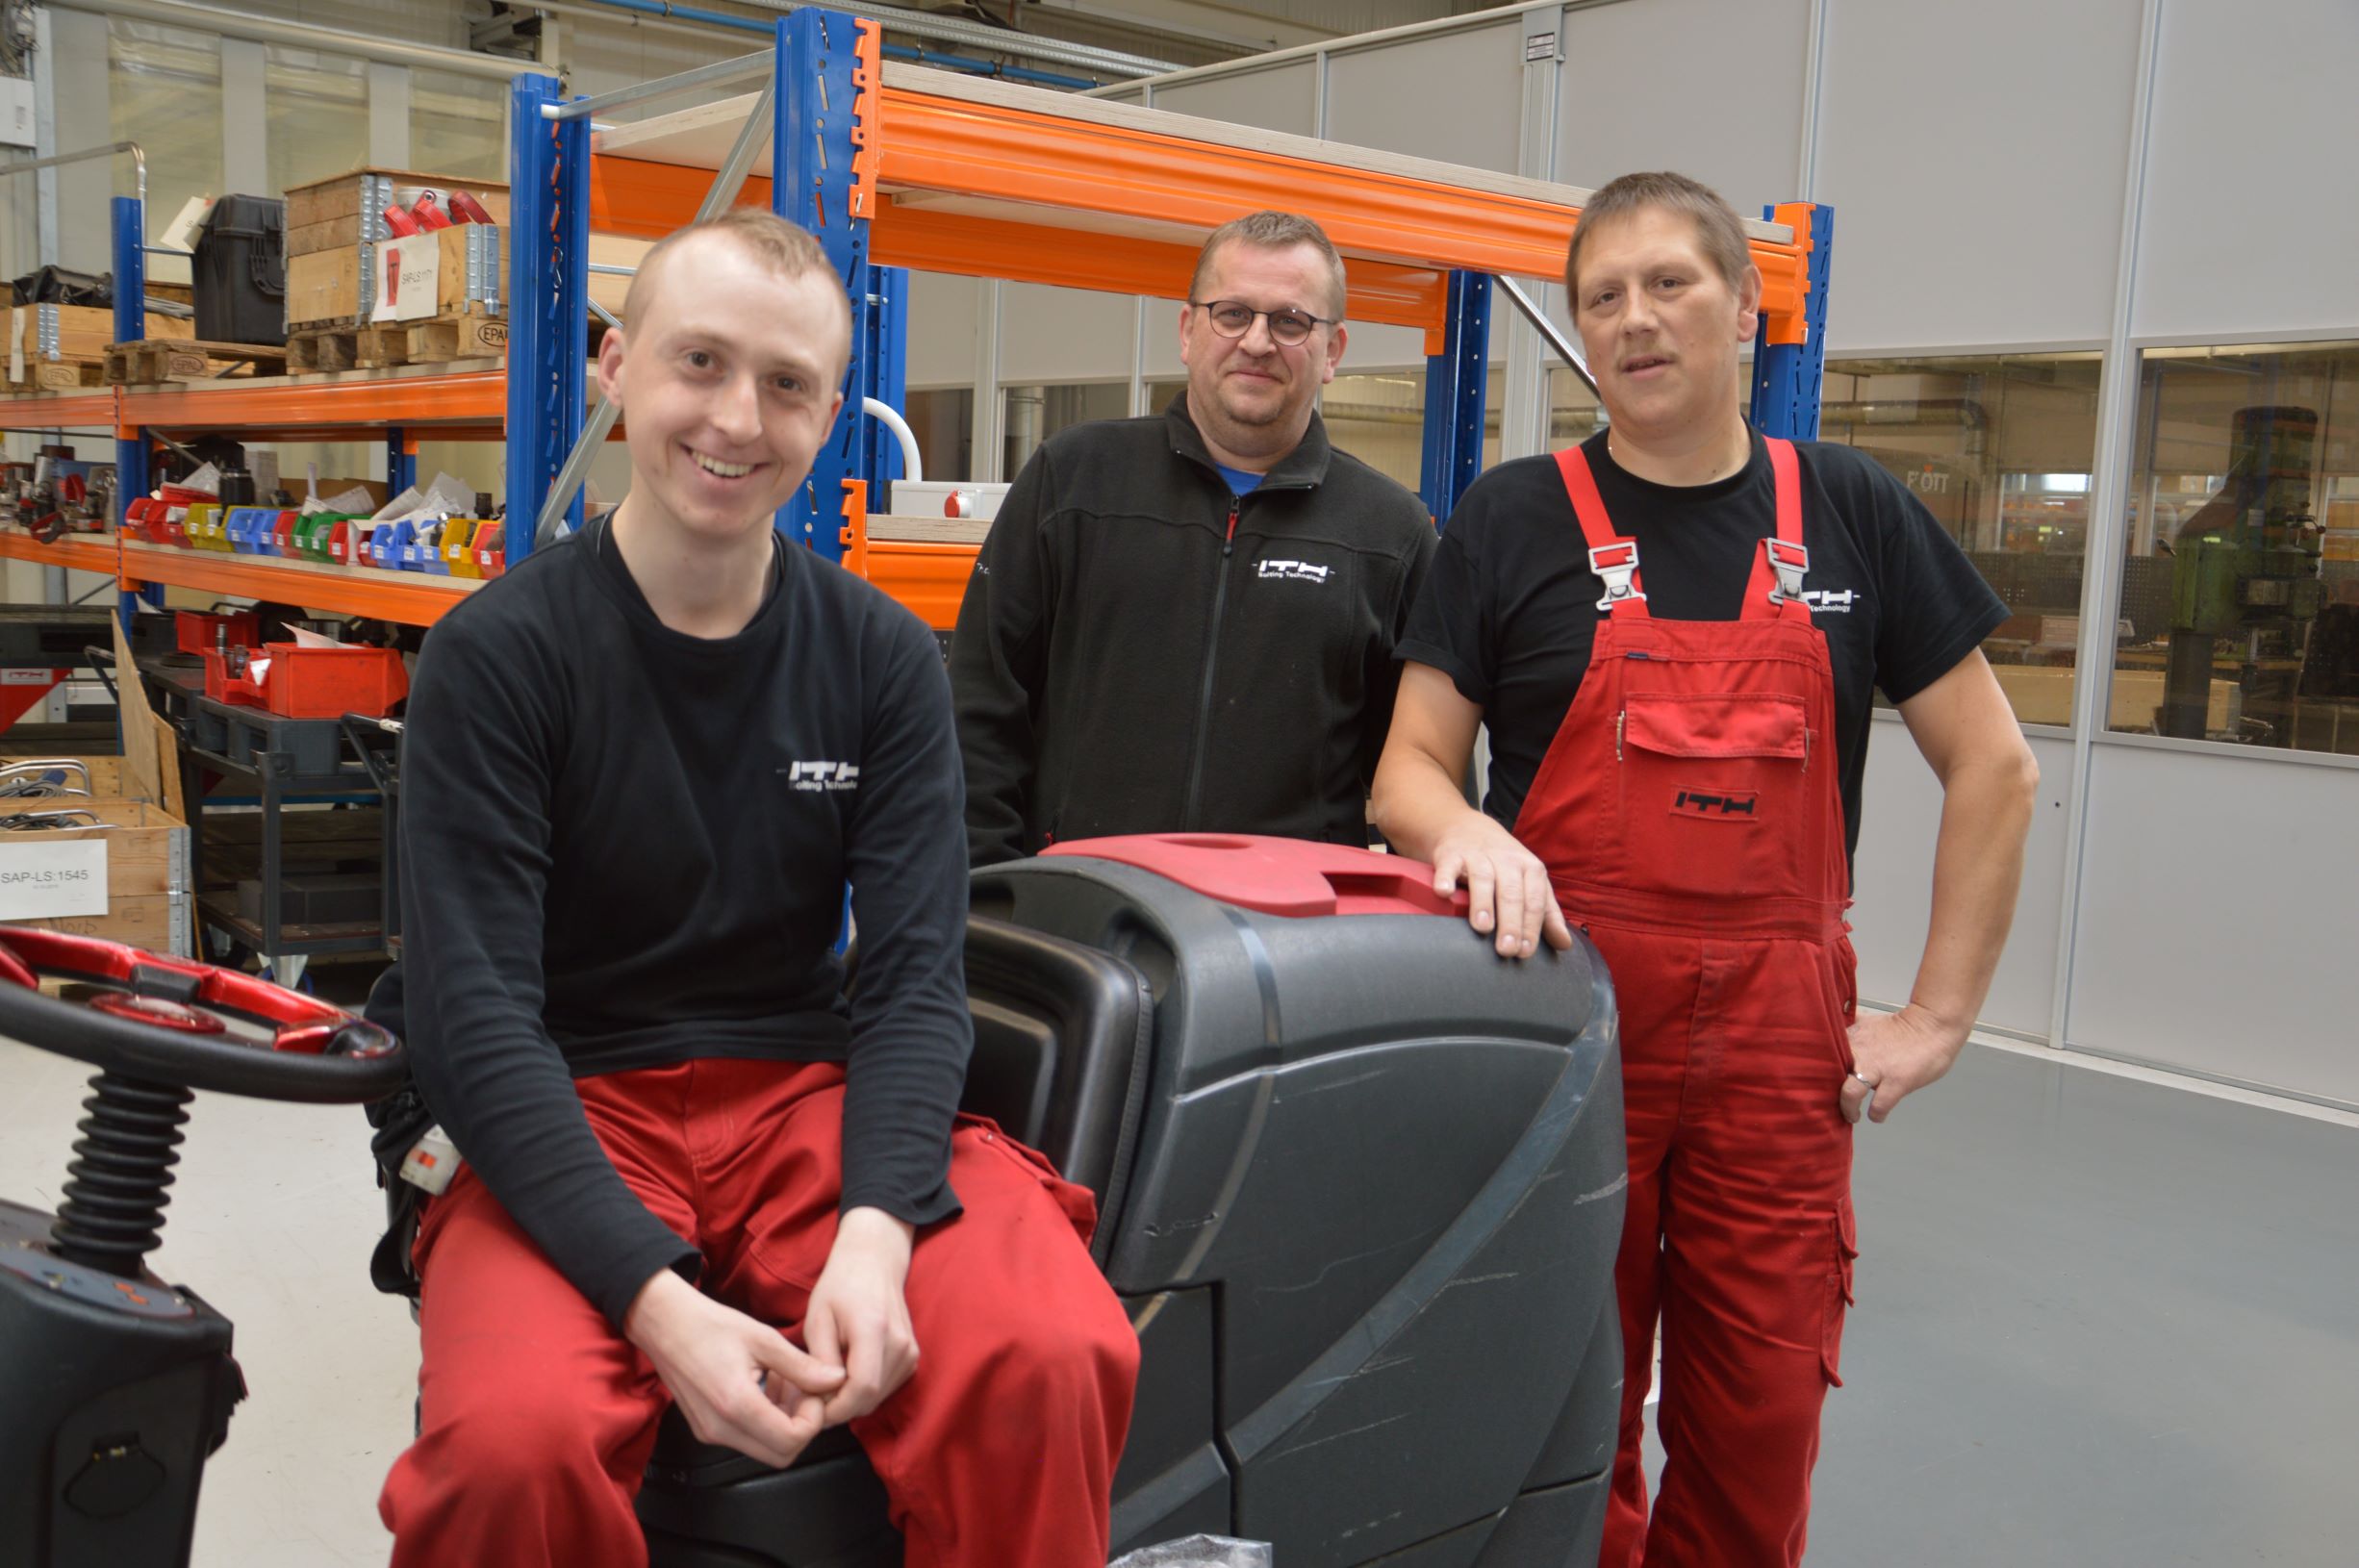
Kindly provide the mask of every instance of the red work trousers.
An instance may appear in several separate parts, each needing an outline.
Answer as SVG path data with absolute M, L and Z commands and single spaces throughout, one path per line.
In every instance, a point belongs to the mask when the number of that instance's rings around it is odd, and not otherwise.
M 1139 1354 L 1134 1333 L 1085 1250 L 1093 1201 L 988 1124 L 962 1120 L 952 1138 L 951 1177 L 965 1212 L 919 1236 L 904 1291 L 922 1360 L 908 1383 L 853 1427 L 888 1494 L 911 1568 L 1103 1568 L 1111 1479 L 1127 1431 Z M 561 1275 L 475 1177 L 469 1170 L 427 1207 L 415 1252 L 421 1271 L 422 1431 L 386 1479 L 379 1514 L 395 1535 L 393 1568 L 643 1568 L 648 1558 L 632 1505 L 668 1395 L 648 1362 Z M 704 1252 L 707 1292 L 792 1334 L 832 1246 L 841 1182 L 841 1066 L 713 1059 L 579 1080 L 590 1124 L 627 1183 L 657 1216 Z
M 1851 983 L 1848 946 L 1804 940 L 1731 940 L 1591 924 L 1589 931 L 1613 974 L 1620 1004 L 1630 1185 L 1616 1280 L 1625 1362 L 1620 1431 L 1601 1564 L 1612 1568 L 1781 1568 L 1801 1562 L 1825 1390 L 1839 1383 L 1839 1350 L 1856 1249 L 1849 1187 L 1852 1134 L 1837 1100 L 1849 1063 L 1842 1042 Z M 1640 1449 L 1660 1321 L 1662 1380 L 1657 1425 L 1667 1458 L 1651 1512 Z

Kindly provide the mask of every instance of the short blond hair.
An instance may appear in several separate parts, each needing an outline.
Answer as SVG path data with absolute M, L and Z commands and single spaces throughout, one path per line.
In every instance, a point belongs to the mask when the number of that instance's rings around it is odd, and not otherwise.
M 622 316 L 626 328 L 635 321 L 658 280 L 667 255 L 684 241 L 705 233 L 725 235 L 783 278 L 793 279 L 814 274 L 825 276 L 844 304 L 849 332 L 850 302 L 841 279 L 818 240 L 804 229 L 762 207 L 739 206 L 677 229 L 660 240 L 642 257 L 626 293 Z
M 1322 227 L 1315 220 L 1300 215 L 1267 210 L 1233 218 L 1215 229 L 1204 243 L 1190 281 L 1188 297 L 1191 302 L 1200 299 L 1218 251 L 1230 243 L 1248 245 L 1266 250 L 1283 250 L 1306 244 L 1321 255 L 1332 274 L 1331 320 L 1341 321 L 1345 316 L 1348 289 L 1343 261 Z
M 1579 311 L 1578 267 L 1585 240 L 1599 224 L 1653 207 L 1685 215 L 1694 221 L 1702 250 L 1732 291 L 1741 291 L 1746 270 L 1752 264 L 1742 221 L 1733 207 L 1713 190 L 1686 175 L 1668 171 L 1626 173 L 1597 190 L 1580 213 L 1568 245 L 1564 276 L 1572 310 Z

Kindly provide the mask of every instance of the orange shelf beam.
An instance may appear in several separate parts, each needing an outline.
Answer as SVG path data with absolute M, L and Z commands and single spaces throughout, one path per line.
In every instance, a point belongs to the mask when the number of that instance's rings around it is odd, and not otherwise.
M 121 399 L 120 420 L 123 425 L 300 431 L 315 437 L 323 429 L 447 424 L 499 425 L 505 417 L 506 381 L 504 370 L 485 370 L 429 375 L 325 378 L 273 377 L 247 382 L 126 391 Z
M 889 196 L 881 200 L 872 232 L 871 256 L 878 264 L 944 273 L 1027 282 L 1178 300 L 1184 292 L 1198 257 L 1197 245 L 1011 221 L 899 203 Z M 1349 319 L 1433 330 L 1441 326 L 1448 293 L 1445 272 L 1357 259 L 1349 265 Z
M 978 546 L 869 540 L 867 545 L 867 579 L 939 632 L 952 629 L 978 553 Z
M 926 190 L 1098 215 L 1107 219 L 1173 223 L 1203 231 L 1267 204 L 1281 190 L 1288 208 L 1318 217 L 1340 251 L 1443 270 L 1461 268 L 1536 278 L 1559 276 L 1577 210 L 1571 206 L 1362 168 L 886 86 L 872 145 L 879 151 L 878 184 L 885 191 Z M 1773 316 L 1800 310 L 1803 274 L 1798 245 L 1757 239 L 1750 245 L 1764 277 L 1764 307 Z M 1075 235 L 1068 242 L 1076 252 L 1099 244 L 1101 237 Z M 969 268 L 989 271 L 1002 264 L 987 250 Z
M 145 584 L 162 584 L 284 603 L 344 615 L 419 625 L 431 625 L 479 584 L 471 579 L 435 577 L 360 568 L 126 542 L 121 547 L 121 582 L 126 589 Z
M 26 431 L 59 428 L 112 428 L 117 420 L 117 389 L 110 387 L 76 392 L 40 392 L 0 396 L 0 430 Z
M 593 154 L 590 175 L 590 228 L 596 233 L 657 240 L 692 221 L 715 179 L 714 170 L 640 160 Z M 770 208 L 771 180 L 748 175 L 733 205 Z
M 117 549 L 114 535 L 68 534 L 52 544 L 45 544 L 19 529 L 0 529 L 0 557 L 113 575 L 117 570 Z

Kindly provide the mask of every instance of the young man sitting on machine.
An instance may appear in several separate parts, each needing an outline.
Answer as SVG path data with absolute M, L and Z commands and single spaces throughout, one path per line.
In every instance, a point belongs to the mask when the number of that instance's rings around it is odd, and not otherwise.
M 812 237 L 769 214 L 744 208 L 672 235 L 646 257 L 596 368 L 625 417 L 633 484 L 618 511 L 467 597 L 427 638 L 405 738 L 405 1019 L 419 1089 L 466 1165 L 424 1211 L 413 1253 L 421 1282 L 421 1429 L 381 1494 L 396 1564 L 637 1565 L 647 1559 L 631 1503 L 665 1404 L 677 1400 L 698 1435 L 783 1467 L 824 1427 L 849 1422 L 884 1483 L 912 1565 L 1102 1568 L 1112 1475 L 1129 1421 L 1138 1345 L 1085 1249 L 1092 1200 L 988 1125 L 954 1117 L 972 1040 L 961 972 L 967 887 L 961 779 L 945 672 L 931 633 L 878 591 L 781 538 L 771 519 L 803 480 L 841 406 L 850 334 L 845 290 Z M 833 948 L 847 881 L 863 945 L 861 984 L 847 1004 Z

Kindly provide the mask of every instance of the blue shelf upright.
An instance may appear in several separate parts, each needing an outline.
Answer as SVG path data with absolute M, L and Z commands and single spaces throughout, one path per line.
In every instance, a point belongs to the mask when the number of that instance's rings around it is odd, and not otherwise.
M 528 73 L 516 78 L 511 94 L 511 235 L 508 286 L 511 315 L 507 380 L 506 555 L 511 567 L 530 553 L 538 516 L 583 427 L 586 374 L 582 324 L 586 316 L 591 126 L 586 117 L 547 119 L 542 106 L 563 102 L 562 89 L 554 77 Z M 565 517 L 571 527 L 580 527 L 584 504 L 577 489 Z M 398 432 L 389 432 L 389 468 L 398 466 Z
M 860 117 L 869 93 L 875 89 L 879 38 L 874 23 L 805 7 L 778 21 L 772 196 L 774 211 L 816 236 L 844 282 L 851 308 L 851 349 L 843 389 L 845 405 L 803 487 L 779 515 L 778 525 L 790 538 L 830 560 L 841 560 L 844 481 L 861 480 L 878 496 L 899 449 L 886 429 L 863 411 L 863 399 L 873 397 L 898 409 L 903 399 L 906 272 L 871 265 L 866 147 L 869 128 Z
M 144 338 L 144 203 L 140 197 L 115 197 L 112 199 L 111 249 L 114 282 L 114 327 L 115 342 L 133 342 Z M 145 496 L 151 488 L 145 432 L 125 433 L 120 427 L 114 432 L 116 497 L 113 525 L 119 530 L 129 502 Z M 161 607 L 164 594 L 162 585 L 153 585 L 143 592 L 120 592 L 117 598 L 118 615 L 127 628 L 143 602 Z
M 1480 470 L 1483 463 L 1492 278 L 1486 273 L 1454 270 L 1448 279 L 1443 351 L 1428 358 L 1420 493 L 1436 523 L 1444 523 Z
M 1819 427 L 1833 219 L 1831 207 L 1794 202 L 1764 208 L 1763 218 L 1793 225 L 1798 238 L 1808 236 L 1803 330 L 1800 342 L 1758 342 L 1754 353 L 1751 420 L 1763 434 L 1799 441 L 1816 440 Z

